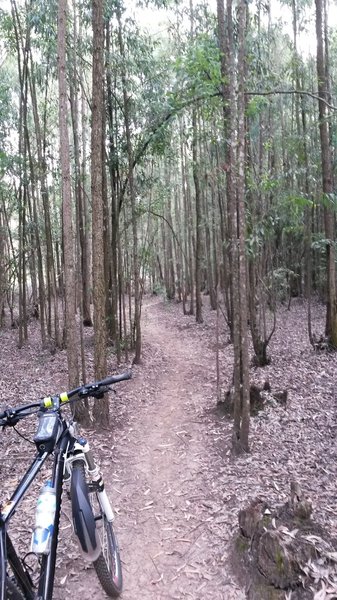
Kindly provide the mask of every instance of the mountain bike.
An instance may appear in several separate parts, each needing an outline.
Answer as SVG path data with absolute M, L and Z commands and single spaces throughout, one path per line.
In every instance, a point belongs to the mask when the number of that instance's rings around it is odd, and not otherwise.
M 119 549 L 113 526 L 114 514 L 105 490 L 102 476 L 86 440 L 78 435 L 75 421 L 63 415 L 62 407 L 67 404 L 90 397 L 101 398 L 110 390 L 110 385 L 131 378 L 131 371 L 119 375 L 107 377 L 101 381 L 81 386 L 71 391 L 48 397 L 34 403 L 22 405 L 15 408 L 9 408 L 0 414 L 0 424 L 3 428 L 15 426 L 21 420 L 34 414 L 38 414 L 38 427 L 33 439 L 37 450 L 36 455 L 7 503 L 0 506 L 0 600 L 52 600 L 55 572 L 62 494 L 65 487 L 70 498 L 72 510 L 73 527 L 83 555 L 93 565 L 101 585 L 108 596 L 113 598 L 119 596 L 122 590 L 122 570 Z M 38 581 L 34 583 L 31 572 L 24 557 L 20 558 L 9 536 L 8 526 L 23 497 L 49 457 L 53 458 L 49 484 L 53 491 L 56 506 L 50 536 L 50 545 L 48 551 L 38 555 L 39 568 Z

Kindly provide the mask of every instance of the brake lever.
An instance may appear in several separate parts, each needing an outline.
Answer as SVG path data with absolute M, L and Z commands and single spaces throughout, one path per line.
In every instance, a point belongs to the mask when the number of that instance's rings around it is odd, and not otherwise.
M 96 399 L 101 399 L 103 398 L 105 393 L 106 393 L 111 390 L 110 389 L 108 386 L 103 386 L 105 387 L 99 387 L 97 390 L 93 391 L 90 392 L 90 395 Z
M 16 411 L 10 409 L 6 411 L 5 412 L 5 418 L 4 418 L 2 423 L 1 423 L 3 430 L 6 426 L 13 427 L 20 421 L 20 417 L 18 413 L 16 413 Z
M 81 398 L 86 399 L 84 398 L 92 397 L 96 399 L 102 399 L 104 396 L 104 394 L 111 390 L 114 391 L 113 389 L 108 386 L 100 386 L 96 384 L 87 387 L 85 385 L 78 393 L 78 397 Z
M 110 391 L 111 388 L 108 386 L 96 386 L 92 388 L 89 393 L 90 396 L 95 398 L 96 399 L 102 399 L 107 392 Z
M 4 413 L 4 418 L 0 420 L 0 425 L 3 429 L 8 426 L 9 427 L 15 427 L 20 421 L 28 416 L 32 416 L 32 415 L 36 414 L 36 411 L 30 410 L 27 408 L 24 410 L 18 410 L 9 408 Z

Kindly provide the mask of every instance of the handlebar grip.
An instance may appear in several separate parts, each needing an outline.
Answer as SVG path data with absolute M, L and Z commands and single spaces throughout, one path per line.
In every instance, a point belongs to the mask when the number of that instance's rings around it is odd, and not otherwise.
M 97 383 L 98 386 L 106 386 L 112 384 L 117 383 L 121 381 L 131 379 L 132 377 L 132 371 L 128 371 L 119 375 L 110 376 L 98 382 Z
M 32 415 L 36 413 L 36 409 L 40 407 L 40 402 L 36 403 L 37 402 L 33 403 L 22 405 L 18 407 L 10 408 L 0 414 L 0 426 L 15 426 L 19 420 Z

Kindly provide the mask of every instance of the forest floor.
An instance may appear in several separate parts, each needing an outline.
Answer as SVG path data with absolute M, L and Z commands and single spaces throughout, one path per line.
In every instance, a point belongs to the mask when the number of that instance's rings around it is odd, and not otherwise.
M 263 369 L 251 368 L 251 382 L 259 385 L 268 380 L 273 391 L 287 390 L 288 400 L 286 407 L 268 403 L 263 411 L 251 419 L 250 453 L 236 458 L 231 453 L 232 423 L 217 406 L 215 314 L 208 311 L 208 300 L 204 299 L 205 324 L 197 325 L 193 316 L 182 316 L 181 305 L 147 297 L 143 309 L 143 360 L 141 365 L 133 367 L 133 380 L 116 385 L 116 394 L 110 397 L 111 428 L 97 433 L 91 430 L 84 432 L 99 458 L 108 491 L 116 513 L 115 527 L 120 543 L 124 577 L 123 600 L 182 600 L 186 599 L 239 600 L 246 598 L 245 585 L 231 557 L 233 541 L 238 531 L 238 511 L 258 495 L 275 504 L 283 503 L 288 497 L 290 479 L 296 479 L 313 502 L 315 519 L 327 528 L 333 536 L 337 535 L 336 468 L 337 463 L 336 358 L 333 354 L 312 352 L 306 330 L 306 305 L 299 300 L 293 301 L 289 312 L 284 306 L 278 312 L 276 332 L 270 344 L 271 364 Z M 21 351 L 17 347 L 17 333 L 5 328 L 0 334 L 2 406 L 25 402 L 67 388 L 66 353 L 61 351 L 53 355 L 40 347 L 37 324 L 31 324 L 29 341 Z M 71 532 L 70 507 L 66 499 L 63 503 L 58 563 L 54 599 L 102 600 L 106 597 L 96 581 L 93 569 L 83 561 Z M 9 495 L 33 452 L 29 443 L 7 430 L 1 434 L 0 496 Z M 225 325 L 220 326 L 220 366 L 222 395 L 231 385 L 233 357 Z M 33 521 L 35 499 L 28 496 L 13 523 L 14 537 L 21 550 Z M 313 328 L 320 334 L 324 327 L 324 308 L 318 304 L 313 309 Z M 92 368 L 92 331 L 86 333 L 87 363 Z M 125 365 L 117 367 L 111 354 L 109 372 L 123 372 Z M 33 496 L 39 492 L 39 482 L 33 490 Z

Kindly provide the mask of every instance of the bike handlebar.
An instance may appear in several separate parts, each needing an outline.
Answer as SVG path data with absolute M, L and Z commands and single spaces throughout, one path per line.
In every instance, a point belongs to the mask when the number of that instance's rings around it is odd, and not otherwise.
M 0 414 L 0 426 L 14 426 L 21 419 L 36 413 L 39 410 L 54 408 L 54 410 L 59 410 L 61 404 L 65 404 L 72 399 L 82 399 L 88 397 L 100 398 L 109 390 L 108 386 L 124 380 L 129 380 L 132 376 L 132 372 L 128 371 L 119 375 L 110 376 L 100 381 L 78 387 L 68 392 L 64 392 L 54 397 L 47 397 L 38 402 L 28 404 L 13 408 L 10 407 Z M 54 400 L 58 400 L 55 405 Z
M 15 426 L 19 420 L 36 413 L 38 411 L 33 409 L 37 409 L 41 408 L 41 402 L 34 403 L 18 406 L 20 407 L 6 409 L 3 413 L 0 413 L 0 426 Z
M 110 376 L 100 381 L 89 384 L 84 385 L 74 389 L 64 394 L 69 399 L 77 395 L 80 397 L 84 397 L 92 395 L 95 396 L 95 392 L 99 391 L 99 388 L 105 387 L 119 382 L 121 381 L 130 379 L 132 376 L 132 372 L 128 371 L 119 375 Z M 63 394 L 60 393 L 61 402 Z

